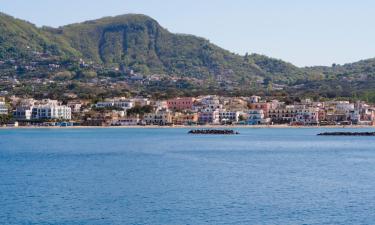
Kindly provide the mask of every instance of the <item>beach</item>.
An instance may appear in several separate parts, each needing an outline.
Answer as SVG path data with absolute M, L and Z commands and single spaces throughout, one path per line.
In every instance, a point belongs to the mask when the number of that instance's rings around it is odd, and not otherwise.
M 166 126 L 148 125 L 146 126 L 20 126 L 16 127 L 6 126 L 0 127 L 0 129 L 144 129 L 142 128 L 151 129 L 161 129 L 159 128 L 166 129 L 237 129 L 241 128 L 254 129 L 270 129 L 293 128 L 297 129 L 306 128 L 314 128 L 314 129 L 318 128 L 322 129 L 327 128 L 333 129 L 334 128 L 362 129 L 363 128 L 375 128 L 375 126 L 363 125 L 340 125 L 318 126 L 301 126 L 279 125 L 198 125 L 194 126 L 180 125 Z

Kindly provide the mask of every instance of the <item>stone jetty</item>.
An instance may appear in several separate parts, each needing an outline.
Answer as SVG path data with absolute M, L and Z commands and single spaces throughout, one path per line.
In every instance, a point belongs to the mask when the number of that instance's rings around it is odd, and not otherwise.
M 217 135 L 235 135 L 240 133 L 233 130 L 222 130 L 210 129 L 206 129 L 204 130 L 191 130 L 187 133 L 192 134 L 200 134 Z
M 317 134 L 320 136 L 375 136 L 375 132 L 326 132 L 322 133 Z

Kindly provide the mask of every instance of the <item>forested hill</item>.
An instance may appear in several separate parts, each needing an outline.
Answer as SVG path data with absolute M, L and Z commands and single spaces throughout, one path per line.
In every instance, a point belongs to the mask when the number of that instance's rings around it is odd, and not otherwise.
M 328 76 L 328 77 L 340 79 L 340 78 L 344 78 L 350 80 L 366 79 L 367 78 L 371 79 L 375 79 L 375 58 L 371 58 L 373 59 L 362 60 L 354 63 L 350 63 L 342 65 L 333 64 L 331 67 L 325 67 L 321 66 L 305 68 L 306 71 L 311 74 L 312 73 L 324 74 Z
M 66 43 L 64 39 L 59 39 L 53 36 L 32 24 L 26 21 L 14 18 L 6 14 L 0 13 L 0 60 L 17 59 L 32 60 L 32 51 L 44 52 L 48 52 L 54 55 L 62 57 L 75 57 L 79 55 L 79 52 L 77 52 Z
M 0 59 L 5 59 L 11 57 L 26 57 L 29 50 L 45 51 L 57 56 L 68 58 L 80 58 L 109 66 L 124 66 L 144 74 L 153 73 L 161 73 L 199 78 L 219 77 L 230 80 L 267 78 L 285 82 L 291 82 L 304 77 L 306 73 L 289 63 L 259 55 L 250 55 L 242 56 L 232 53 L 217 46 L 202 38 L 190 35 L 173 34 L 159 25 L 155 20 L 147 16 L 132 14 L 104 18 L 65 26 L 58 28 L 52 28 L 44 27 L 40 29 L 30 23 L 1 14 L 0 39 Z

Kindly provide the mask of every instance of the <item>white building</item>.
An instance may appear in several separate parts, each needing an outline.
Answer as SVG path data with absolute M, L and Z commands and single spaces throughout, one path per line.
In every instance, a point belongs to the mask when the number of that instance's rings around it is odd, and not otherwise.
M 32 110 L 32 108 L 37 100 L 31 98 L 29 99 L 21 99 L 19 103 L 18 104 L 14 103 L 14 104 L 16 107 L 13 113 L 13 115 L 14 119 L 21 120 L 31 120 Z M 17 102 L 17 100 L 14 101 Z
M 260 96 L 256 96 L 254 95 L 250 97 L 249 100 L 250 103 L 256 103 L 260 102 L 261 98 Z
M 1 97 L 0 98 L 0 115 L 7 115 L 8 113 L 8 108 L 5 102 L 5 99 Z
M 112 107 L 120 108 L 124 110 L 130 109 L 130 108 L 134 107 L 135 104 L 134 101 L 125 99 L 126 98 L 116 98 L 114 99 L 107 99 L 104 101 L 97 102 L 95 105 L 96 108 L 114 108 Z
M 207 95 L 209 96 L 204 96 L 197 99 L 198 101 L 199 102 L 203 104 L 204 105 L 216 105 L 220 104 L 220 100 L 219 100 L 218 96 L 213 96 Z
M 134 107 L 134 103 L 132 101 L 128 100 L 121 100 L 119 101 L 115 101 L 114 104 L 115 107 L 120 108 L 125 110 L 130 109 Z
M 239 117 L 240 113 L 239 111 L 232 111 L 220 110 L 219 112 L 219 116 L 220 122 L 224 123 L 231 122 L 237 122 L 239 121 Z
M 71 120 L 71 114 L 72 110 L 70 107 L 63 105 L 56 100 L 51 100 L 47 99 L 47 100 L 38 101 L 32 100 L 33 101 L 22 102 L 16 109 L 13 114 L 15 119 L 22 120 L 45 120 L 52 119 Z
M 294 119 L 294 121 L 303 125 L 315 125 L 319 124 L 319 108 L 311 107 L 307 107 L 309 108 L 300 109 L 298 110 Z
M 54 100 L 47 100 L 47 101 L 33 106 L 32 109 L 31 119 L 41 120 L 50 119 L 52 119 L 71 120 L 71 108 L 67 106 L 63 105 L 61 105 L 58 101 Z
M 105 101 L 97 102 L 95 105 L 96 108 L 109 108 L 114 107 L 114 101 L 112 100 L 108 101 Z

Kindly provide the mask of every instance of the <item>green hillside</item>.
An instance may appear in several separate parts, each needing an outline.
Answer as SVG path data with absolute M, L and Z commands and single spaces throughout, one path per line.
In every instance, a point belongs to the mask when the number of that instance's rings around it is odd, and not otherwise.
M 203 77 L 223 75 L 229 79 L 245 77 L 250 78 L 260 76 L 262 77 L 276 75 L 278 79 L 287 81 L 290 76 L 298 75 L 298 69 L 292 65 L 279 60 L 277 61 L 264 57 L 252 55 L 245 59 L 243 56 L 237 55 L 225 50 L 209 42 L 208 40 L 190 35 L 173 34 L 160 26 L 156 21 L 149 17 L 142 15 L 129 14 L 115 17 L 109 17 L 77 24 L 68 25 L 55 30 L 48 30 L 53 34 L 68 41 L 72 47 L 81 52 L 84 58 L 98 63 L 102 63 L 108 65 L 121 65 L 143 73 L 164 73 L 201 78 Z
M 58 56 L 64 56 L 71 57 L 78 53 L 74 49 L 70 49 L 69 45 L 64 45 L 64 41 L 59 42 L 56 38 L 51 36 L 35 26 L 35 25 L 25 21 L 17 19 L 2 13 L 0 13 L 0 59 L 4 59 L 2 60 L 13 58 L 18 59 L 31 60 L 31 52 L 40 52 L 47 53 Z
M 253 80 L 261 78 L 271 78 L 276 81 L 285 82 L 291 82 L 304 76 L 303 71 L 288 63 L 263 56 L 257 55 L 242 56 L 234 54 L 211 43 L 206 39 L 190 35 L 174 34 L 161 27 L 156 21 L 149 17 L 142 15 L 131 14 L 106 18 L 54 28 L 45 27 L 40 29 L 30 23 L 1 14 L 0 58 L 4 59 L 13 57 L 24 58 L 28 56 L 31 51 L 47 52 L 60 57 L 80 58 L 107 66 L 122 66 L 144 74 L 159 73 L 199 78 L 199 79 L 216 78 L 231 80 L 238 80 L 242 79 Z

